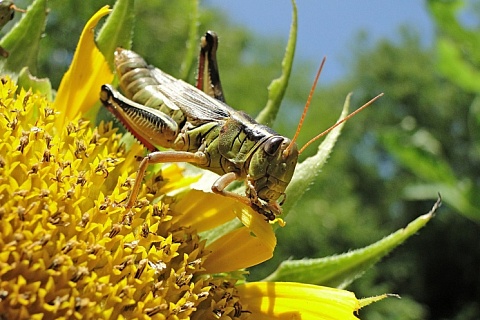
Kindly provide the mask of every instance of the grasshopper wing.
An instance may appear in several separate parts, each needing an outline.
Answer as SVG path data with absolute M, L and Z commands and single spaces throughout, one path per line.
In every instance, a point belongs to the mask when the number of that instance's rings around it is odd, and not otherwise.
M 231 117 L 232 114 L 236 112 L 233 108 L 201 91 L 193 86 L 181 80 L 177 80 L 170 82 L 170 77 L 159 69 L 156 68 L 151 70 L 153 77 L 161 84 L 158 88 L 165 97 L 183 111 L 189 121 L 197 122 L 225 120 Z M 168 83 L 165 83 L 167 78 Z

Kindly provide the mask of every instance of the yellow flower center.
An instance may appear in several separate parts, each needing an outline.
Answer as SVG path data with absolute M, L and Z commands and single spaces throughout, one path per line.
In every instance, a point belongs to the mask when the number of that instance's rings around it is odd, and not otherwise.
M 149 201 L 139 201 L 133 211 L 126 211 L 122 205 L 129 192 L 137 163 L 135 156 L 141 153 L 142 147 L 136 144 L 127 152 L 119 141 L 120 137 L 110 123 L 103 123 L 93 130 L 88 122 L 78 118 L 58 126 L 57 113 L 42 96 L 23 91 L 16 96 L 16 86 L 5 77 L 0 84 L 0 135 L 0 266 L 0 315 L 7 318 L 64 317 L 106 318 L 141 318 L 157 315 L 161 318 L 176 317 L 182 319 L 192 317 L 200 318 L 228 316 L 232 318 L 249 316 L 242 308 L 234 287 L 235 281 L 224 277 L 214 278 L 206 274 L 203 265 L 210 251 L 205 249 L 205 241 L 200 239 L 195 230 L 181 223 L 180 214 L 171 209 L 169 204 L 175 200 L 164 195 L 165 191 L 190 184 L 191 179 L 183 177 L 178 166 L 166 166 L 162 172 L 147 179 L 141 195 Z M 148 204 L 159 196 L 161 200 L 153 205 Z

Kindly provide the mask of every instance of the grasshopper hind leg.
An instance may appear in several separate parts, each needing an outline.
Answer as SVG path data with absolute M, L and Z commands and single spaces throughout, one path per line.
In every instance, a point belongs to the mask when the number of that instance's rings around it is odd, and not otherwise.
M 207 31 L 201 39 L 200 48 L 196 87 L 216 99 L 225 103 L 226 102 L 221 83 L 217 61 L 216 54 L 218 46 L 218 35 L 213 31 Z
M 161 146 L 167 148 L 172 146 L 179 133 L 179 125 L 168 115 L 158 110 L 141 105 L 123 96 L 110 85 L 101 86 L 100 99 L 102 103 L 126 128 L 130 133 L 148 149 L 151 151 L 157 150 L 157 146 Z

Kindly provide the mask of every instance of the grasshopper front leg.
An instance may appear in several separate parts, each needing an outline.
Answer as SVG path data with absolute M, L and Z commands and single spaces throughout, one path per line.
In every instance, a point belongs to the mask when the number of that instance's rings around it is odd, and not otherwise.
M 242 179 L 237 173 L 233 172 L 228 172 L 218 178 L 214 183 L 211 188 L 212 192 L 228 197 L 232 198 L 238 201 L 243 203 L 248 206 L 252 207 L 255 211 L 265 216 L 268 221 L 272 221 L 282 212 L 280 206 L 277 202 L 263 203 L 259 200 L 254 187 L 247 176 L 246 183 L 247 191 L 250 195 L 249 197 L 243 196 L 239 194 L 225 190 L 232 182 Z
M 236 193 L 228 191 L 224 189 L 233 182 L 239 180 L 240 180 L 240 178 L 238 174 L 234 172 L 228 172 L 217 179 L 212 186 L 212 190 L 214 193 L 221 194 L 221 195 L 233 198 L 249 206 L 252 204 L 250 200 L 246 197 Z

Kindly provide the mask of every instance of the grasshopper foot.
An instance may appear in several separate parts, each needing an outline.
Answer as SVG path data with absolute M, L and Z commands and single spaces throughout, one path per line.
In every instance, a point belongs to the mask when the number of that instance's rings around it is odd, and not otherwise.
M 261 200 L 257 200 L 259 201 L 251 201 L 251 205 L 250 205 L 255 211 L 264 216 L 267 222 L 271 222 L 278 218 L 279 215 L 281 215 L 282 211 L 281 207 L 276 202 L 270 203 L 262 203 Z

